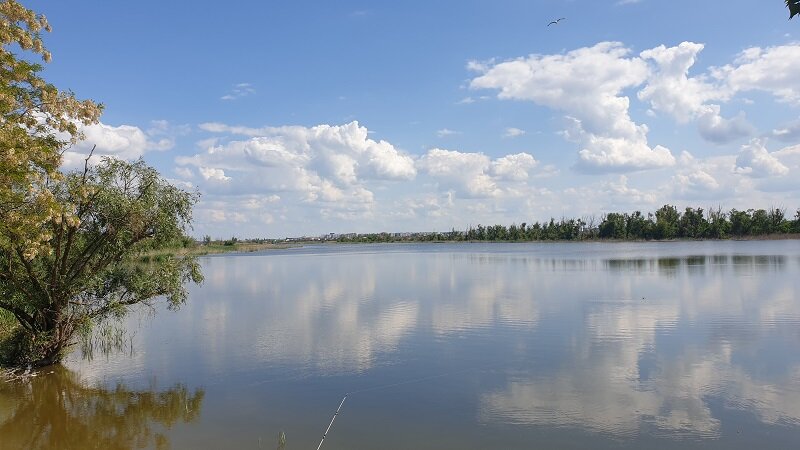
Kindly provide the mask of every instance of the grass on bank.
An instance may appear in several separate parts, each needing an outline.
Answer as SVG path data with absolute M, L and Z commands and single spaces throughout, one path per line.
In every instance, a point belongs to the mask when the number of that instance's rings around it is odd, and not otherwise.
M 214 241 L 206 243 L 194 243 L 193 245 L 179 246 L 172 248 L 146 252 L 139 257 L 139 262 L 146 262 L 155 261 L 168 256 L 201 256 L 231 252 L 244 253 L 267 250 L 282 249 L 292 247 L 292 245 L 286 244 L 277 244 L 269 242 L 250 242 L 232 241 Z

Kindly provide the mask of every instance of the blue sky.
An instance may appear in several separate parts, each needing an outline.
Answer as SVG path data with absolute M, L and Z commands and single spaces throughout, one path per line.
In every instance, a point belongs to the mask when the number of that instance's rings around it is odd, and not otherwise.
M 25 2 L 27 6 L 47 16 L 54 30 L 44 38 L 54 57 L 44 75 L 58 86 L 107 105 L 101 123 L 84 130 L 88 139 L 66 155 L 66 165 L 76 164 L 82 153 L 96 143 L 99 153 L 124 158 L 143 157 L 170 179 L 203 195 L 195 210 L 195 236 L 279 237 L 340 232 L 398 231 L 463 229 L 471 224 L 517 223 L 618 211 L 653 210 L 666 203 L 706 208 L 785 207 L 792 216 L 800 202 L 800 20 L 790 21 L 782 1 L 496 1 L 312 2 L 154 2 Z M 561 16 L 567 19 L 549 28 L 546 23 Z

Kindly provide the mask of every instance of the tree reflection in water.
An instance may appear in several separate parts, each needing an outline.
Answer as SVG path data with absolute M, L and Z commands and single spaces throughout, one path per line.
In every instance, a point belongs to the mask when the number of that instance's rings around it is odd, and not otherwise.
M 154 448 L 163 449 L 171 447 L 165 432 L 179 422 L 190 423 L 199 417 L 205 392 L 200 388 L 191 393 L 186 386 L 179 384 L 169 389 L 159 391 L 154 387 L 143 390 L 132 390 L 121 384 L 109 389 L 89 385 L 81 381 L 78 374 L 62 367 L 56 367 L 53 371 L 24 381 L 0 381 L 0 449 L 81 449 L 94 448 L 111 449 Z

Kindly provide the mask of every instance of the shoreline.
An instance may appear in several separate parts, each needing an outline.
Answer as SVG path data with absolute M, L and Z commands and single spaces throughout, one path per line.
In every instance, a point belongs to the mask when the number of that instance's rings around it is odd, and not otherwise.
M 800 232 L 789 234 L 773 234 L 767 235 L 734 237 L 722 239 L 703 238 L 699 239 L 679 238 L 662 240 L 624 239 L 601 239 L 563 240 L 403 240 L 369 241 L 360 240 L 346 241 L 338 241 L 298 240 L 284 243 L 268 242 L 255 243 L 247 242 L 238 242 L 232 245 L 214 244 L 199 244 L 195 247 L 170 249 L 148 252 L 139 256 L 138 261 L 145 262 L 165 256 L 192 256 L 197 257 L 241 253 L 242 254 L 303 247 L 311 245 L 334 246 L 342 245 L 407 244 L 428 244 L 432 245 L 451 244 L 521 244 L 525 243 L 537 244 L 594 243 L 603 244 L 648 243 L 722 242 L 731 241 L 763 241 L 800 240 Z

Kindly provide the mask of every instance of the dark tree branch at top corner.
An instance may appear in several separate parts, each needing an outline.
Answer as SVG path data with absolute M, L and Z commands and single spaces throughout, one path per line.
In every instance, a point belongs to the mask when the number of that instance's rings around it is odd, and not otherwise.
M 794 16 L 800 14 L 800 0 L 785 0 L 786 5 L 789 9 L 790 15 L 789 19 L 791 20 Z

